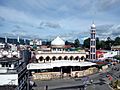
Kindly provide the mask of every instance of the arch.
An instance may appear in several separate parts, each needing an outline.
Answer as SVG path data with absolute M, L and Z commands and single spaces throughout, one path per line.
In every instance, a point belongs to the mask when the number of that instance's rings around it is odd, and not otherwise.
M 8 56 L 4 55 L 3 58 L 6 58 Z
M 39 60 L 42 61 L 45 59 L 41 56 L 40 58 L 39 56 Z
M 68 60 L 68 57 L 66 56 L 65 55 L 64 60 Z
M 52 60 L 55 61 L 56 59 L 55 55 L 54 57 L 53 55 Z
M 77 56 L 76 55 L 75 60 L 79 60 L 79 56 Z
M 82 55 L 81 60 L 84 60 L 86 58 L 83 56 Z
M 50 57 L 48 55 L 46 58 L 46 61 L 49 61 L 50 59 Z
M 15 58 L 18 56 L 14 55 L 12 56 Z
M 58 60 L 62 60 L 62 56 L 60 56 L 59 55 Z
M 72 60 L 75 58 L 72 56 L 71 55 L 69 59 Z

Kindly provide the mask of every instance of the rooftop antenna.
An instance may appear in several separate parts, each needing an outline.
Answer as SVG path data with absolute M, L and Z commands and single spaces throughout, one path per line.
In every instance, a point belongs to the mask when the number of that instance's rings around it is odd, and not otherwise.
M 92 5 L 92 9 L 91 7 L 92 11 L 91 10 L 92 15 L 92 24 L 96 24 L 95 23 L 94 19 L 95 21 L 96 10 L 94 6 L 95 6 L 95 4 L 94 0 L 91 1 Z

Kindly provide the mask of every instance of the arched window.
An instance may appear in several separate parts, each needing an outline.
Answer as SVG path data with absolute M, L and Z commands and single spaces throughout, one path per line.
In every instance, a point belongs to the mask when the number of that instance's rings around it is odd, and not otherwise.
M 49 61 L 50 59 L 50 57 L 48 55 L 46 58 L 46 61 Z
M 42 61 L 45 59 L 41 56 L 40 58 L 39 56 L 39 60 Z
M 54 57 L 53 55 L 52 60 L 55 61 L 56 59 L 55 55 Z
M 62 56 L 60 56 L 59 55 L 58 60 L 62 60 Z
M 16 58 L 18 56 L 14 55 L 12 56 Z
M 75 60 L 79 60 L 79 56 L 77 56 L 76 55 Z
M 72 56 L 70 56 L 70 60 L 73 60 L 75 58 Z
M 83 57 L 82 55 L 81 60 L 84 60 L 84 56 Z
M 4 55 L 3 58 L 6 58 L 8 56 Z
M 68 60 L 68 57 L 66 56 L 65 55 L 64 60 Z

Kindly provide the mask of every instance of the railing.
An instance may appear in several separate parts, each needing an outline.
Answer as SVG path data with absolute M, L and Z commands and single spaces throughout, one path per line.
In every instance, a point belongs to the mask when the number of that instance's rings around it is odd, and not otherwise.
M 17 70 L 15 69 L 9 69 L 8 68 L 7 73 L 17 73 Z
M 58 54 L 67 53 L 65 54 L 70 53 L 68 54 L 72 53 L 71 54 L 75 53 L 78 54 L 76 53 L 81 54 L 85 54 L 86 52 L 73 51 L 66 51 L 68 52 L 64 51 L 58 52 L 60 51 L 56 52 L 58 51 L 54 52 L 50 51 L 52 52 L 43 52 L 43 51 L 39 53 L 37 51 L 37 54 L 45 54 L 49 53 L 50 55 L 50 53 L 55 54 L 53 53 L 57 54 L 56 53 Z

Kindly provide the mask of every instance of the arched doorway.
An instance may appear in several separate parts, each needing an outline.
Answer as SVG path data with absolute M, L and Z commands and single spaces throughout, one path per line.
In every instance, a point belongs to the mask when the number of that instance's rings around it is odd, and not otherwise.
M 49 61 L 50 59 L 50 57 L 48 55 L 46 58 L 46 61 Z
M 62 60 L 62 56 L 60 56 L 59 55 L 58 60 Z
M 40 58 L 39 56 L 39 60 L 42 61 L 45 59 L 41 56 Z
M 79 56 L 77 56 L 76 55 L 75 60 L 79 60 Z
M 84 60 L 85 59 L 83 55 L 81 58 L 81 60 Z
M 69 59 L 72 60 L 75 58 L 72 56 L 71 55 Z
M 64 60 L 68 60 L 68 57 L 66 56 L 65 55 Z
M 52 60 L 55 61 L 56 59 L 55 55 L 54 57 L 53 55 Z

